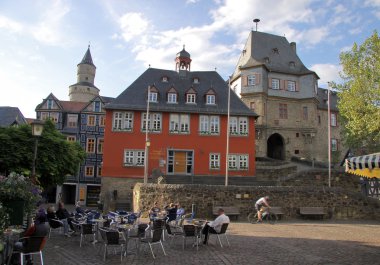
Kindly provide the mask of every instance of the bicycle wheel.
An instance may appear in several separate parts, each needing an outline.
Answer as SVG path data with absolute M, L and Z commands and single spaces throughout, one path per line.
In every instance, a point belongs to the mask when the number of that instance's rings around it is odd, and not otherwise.
M 258 219 L 257 217 L 257 213 L 253 212 L 252 212 L 248 214 L 247 218 L 249 223 L 256 223 Z
M 268 213 L 267 219 L 269 222 L 269 223 L 273 225 L 273 223 L 274 225 L 277 219 L 277 216 L 274 214 L 270 213 L 269 215 Z

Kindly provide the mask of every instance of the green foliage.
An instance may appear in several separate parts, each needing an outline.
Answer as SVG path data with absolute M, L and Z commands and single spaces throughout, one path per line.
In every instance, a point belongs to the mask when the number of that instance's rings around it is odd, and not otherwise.
M 2 204 L 0 201 L 0 235 L 2 235 L 2 234 L 7 227 L 8 227 L 9 223 L 9 216 Z M 1 250 L 0 252 L 1 254 Z
M 347 144 L 352 147 L 364 147 L 370 151 L 378 151 L 380 147 L 380 52 L 380 39 L 376 31 L 361 45 L 354 44 L 351 50 L 340 54 L 340 59 L 343 70 L 341 76 L 345 83 L 336 86 L 339 93 L 339 99 L 338 106 L 343 124 L 345 129 L 344 133 L 344 137 Z
M 46 188 L 50 186 L 61 185 L 65 181 L 66 175 L 72 175 L 76 173 L 79 165 L 85 158 L 85 153 L 79 144 L 75 142 L 68 142 L 63 134 L 59 132 L 51 121 L 45 121 L 44 128 L 42 135 L 38 139 L 38 150 L 36 164 L 36 173 L 39 181 L 42 187 Z M 19 173 L 30 174 L 33 162 L 35 139 L 32 135 L 31 130 L 31 126 L 25 125 L 26 126 L 14 127 L 0 128 L 0 172 L 9 172 L 13 171 Z

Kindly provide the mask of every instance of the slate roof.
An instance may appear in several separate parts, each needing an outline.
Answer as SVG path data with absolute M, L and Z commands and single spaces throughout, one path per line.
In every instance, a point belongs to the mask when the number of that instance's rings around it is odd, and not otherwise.
M 105 104 L 112 102 L 115 98 L 113 97 L 100 96 L 104 103 Z
M 318 88 L 317 98 L 319 102 L 317 108 L 327 110 L 328 108 L 327 99 L 328 101 L 328 96 L 327 91 L 329 90 L 322 88 Z M 334 91 L 332 91 L 330 95 L 330 100 L 331 104 L 330 105 L 330 109 L 333 111 L 337 111 L 338 113 L 339 109 L 337 107 L 338 100 L 338 96 L 336 92 Z
M 176 56 L 179 57 L 185 57 L 190 58 L 190 54 L 185 50 L 185 47 L 183 47 L 183 49 L 179 52 L 178 52 Z
M 0 109 L 0 127 L 7 127 L 16 124 L 26 124 L 27 122 L 23 115 L 19 109 L 18 107 L 1 106 Z
M 87 64 L 95 66 L 93 62 L 90 50 L 90 46 L 88 46 L 88 48 L 82 60 L 79 64 Z
M 240 74 L 240 68 L 245 68 L 257 66 L 264 66 L 270 71 L 290 74 L 301 75 L 315 73 L 307 68 L 304 65 L 285 37 L 257 31 L 251 31 L 244 48 L 241 54 L 233 75 L 234 78 Z M 290 67 L 290 62 L 294 62 L 294 67 Z
M 106 106 L 106 109 L 125 110 L 146 110 L 147 104 L 147 92 L 148 86 L 153 85 L 158 89 L 158 102 L 149 104 L 152 111 L 168 112 L 187 113 L 222 114 L 227 114 L 228 98 L 228 85 L 218 73 L 214 71 L 201 71 L 187 72 L 187 78 L 181 78 L 177 71 L 165 70 L 161 69 L 149 68 L 141 75 L 125 90 L 112 102 Z M 231 92 L 231 106 L 230 111 L 231 115 L 259 116 L 248 108 L 235 93 Z M 173 104 L 167 103 L 167 91 L 173 86 L 178 93 L 178 104 Z M 205 105 L 205 96 L 211 87 L 216 93 L 216 105 Z M 191 87 L 197 92 L 196 97 L 197 104 L 186 104 L 186 93 Z M 168 77 L 168 82 L 161 82 L 163 76 Z M 199 84 L 193 83 L 193 78 L 199 78 Z
M 62 109 L 68 112 L 80 112 L 88 103 L 89 102 L 84 102 L 66 101 L 59 101 L 62 107 Z

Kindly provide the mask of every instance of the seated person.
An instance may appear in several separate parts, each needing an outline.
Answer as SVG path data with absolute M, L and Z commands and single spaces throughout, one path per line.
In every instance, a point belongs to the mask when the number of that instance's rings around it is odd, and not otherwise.
M 76 212 L 76 214 L 83 215 L 81 216 L 85 215 L 85 210 L 83 210 L 81 206 L 81 202 L 79 201 L 77 201 L 75 210 Z
M 57 228 L 61 226 L 63 226 L 64 234 L 65 236 L 70 237 L 69 232 L 69 227 L 67 219 L 65 219 L 59 220 L 59 219 L 56 214 L 54 206 L 49 206 L 47 209 L 47 217 L 49 224 L 52 228 Z M 53 220 L 58 220 L 61 222 L 57 222 Z
M 150 221 L 154 220 L 155 217 L 157 217 L 161 210 L 158 206 L 158 202 L 154 202 L 154 206 L 150 209 L 149 213 Z
M 223 209 L 219 207 L 218 212 L 218 217 L 214 220 L 215 221 L 207 222 L 202 230 L 202 233 L 205 235 L 203 244 L 207 244 L 208 240 L 208 237 L 209 233 L 219 233 L 221 230 L 222 225 L 225 223 L 230 223 L 230 220 L 228 216 L 226 215 L 225 214 Z
M 62 220 L 66 219 L 68 224 L 69 224 L 71 230 L 74 231 L 76 231 L 75 230 L 74 226 L 72 222 L 72 218 L 69 212 L 68 212 L 66 208 L 64 208 L 64 204 L 63 202 L 59 202 L 58 205 L 58 211 L 57 209 L 56 214 L 59 220 Z
M 47 217 L 45 213 L 44 209 L 40 208 L 36 213 L 35 219 L 33 224 L 28 228 L 24 235 L 24 237 L 46 237 L 48 233 L 49 228 L 46 222 L 47 222 Z M 15 251 L 22 251 L 25 246 L 25 241 L 20 241 L 15 243 L 14 248 Z M 29 255 L 27 255 L 26 257 L 27 263 L 25 264 L 29 265 L 33 264 L 31 260 Z M 18 259 L 18 257 L 12 257 L 13 260 Z M 42 243 L 45 244 L 45 241 Z
M 185 213 L 185 209 L 184 208 L 180 206 L 179 202 L 176 203 L 177 209 L 177 217 L 176 219 L 178 222 Z
M 174 205 L 174 203 L 170 203 L 165 209 L 167 212 L 167 222 L 170 222 L 176 220 L 177 216 L 177 205 Z

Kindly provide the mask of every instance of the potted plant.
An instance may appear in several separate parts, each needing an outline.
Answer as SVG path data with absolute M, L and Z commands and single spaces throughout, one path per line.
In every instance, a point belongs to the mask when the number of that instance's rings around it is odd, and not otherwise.
M 33 212 L 36 208 L 37 202 L 41 200 L 41 192 L 40 187 L 32 183 L 30 179 L 19 174 L 12 172 L 8 177 L 0 176 L 0 200 L 2 203 L 6 213 L 9 215 L 9 223 L 12 225 L 23 225 L 23 220 L 24 214 L 28 214 Z

